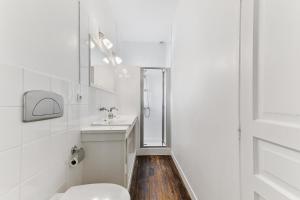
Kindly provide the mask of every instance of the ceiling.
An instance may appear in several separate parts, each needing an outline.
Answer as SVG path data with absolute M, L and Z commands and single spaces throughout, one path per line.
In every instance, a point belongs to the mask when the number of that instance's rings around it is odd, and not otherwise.
M 177 4 L 178 0 L 108 0 L 112 9 L 113 14 L 117 28 L 119 42 L 120 41 L 148 42 L 170 41 L 171 33 L 171 27 Z

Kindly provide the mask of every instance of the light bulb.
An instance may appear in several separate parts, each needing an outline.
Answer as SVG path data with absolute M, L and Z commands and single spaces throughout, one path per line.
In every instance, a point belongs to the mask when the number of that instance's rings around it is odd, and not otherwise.
M 111 63 L 110 62 L 108 58 L 106 57 L 102 59 L 104 63 L 105 62 L 107 64 Z
M 111 49 L 113 46 L 112 42 L 106 38 L 105 37 L 102 41 L 104 45 L 107 49 Z
M 116 56 L 115 59 L 115 60 L 117 64 L 121 64 L 123 61 L 120 57 Z

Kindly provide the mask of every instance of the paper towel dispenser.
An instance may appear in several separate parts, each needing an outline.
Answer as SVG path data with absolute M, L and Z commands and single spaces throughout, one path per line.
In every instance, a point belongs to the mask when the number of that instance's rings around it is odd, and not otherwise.
M 64 101 L 62 96 L 58 94 L 52 92 L 46 91 L 36 90 L 32 90 L 34 91 L 29 91 L 25 93 L 24 92 L 23 101 L 23 121 L 26 122 L 45 120 L 49 119 L 62 117 L 64 113 Z

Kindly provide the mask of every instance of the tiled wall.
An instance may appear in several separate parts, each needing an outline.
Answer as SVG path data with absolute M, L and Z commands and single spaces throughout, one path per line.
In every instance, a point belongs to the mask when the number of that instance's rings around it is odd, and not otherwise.
M 56 191 L 63 191 L 71 185 L 76 185 L 81 183 L 81 166 L 74 168 L 69 168 L 68 163 L 71 147 L 75 145 L 80 145 L 80 127 L 89 123 L 93 120 L 101 117 L 96 108 L 101 105 L 115 104 L 114 95 L 108 95 L 87 86 L 74 83 L 44 74 L 21 68 L 9 66 L 0 66 L 0 91 L 1 95 L 0 102 L 0 187 L 0 200 L 48 200 Z M 22 94 L 29 90 L 43 90 L 52 91 L 62 95 L 65 101 L 65 112 L 62 118 L 36 122 L 26 123 L 22 123 Z M 77 94 L 82 94 L 83 99 L 79 102 L 77 100 Z
M 48 200 L 55 193 L 60 191 L 64 192 L 69 186 L 81 184 L 81 165 L 75 168 L 69 168 L 68 163 L 71 147 L 75 145 L 80 145 L 80 128 L 103 116 L 97 109 L 101 106 L 116 106 L 116 95 L 88 87 L 88 75 L 89 58 L 87 45 L 89 30 L 89 11 L 82 17 L 81 34 L 81 85 L 78 84 L 79 65 L 78 60 L 78 0 L 33 0 L 29 2 L 16 0 L 4 0 L 4 6 L 0 6 L 0 23 L 3 27 L 1 31 L 0 44 L 0 200 Z M 22 96 L 25 91 L 38 89 L 52 91 L 63 95 L 65 102 L 65 112 L 64 117 L 45 121 L 26 123 L 22 123 Z M 82 95 L 82 100 L 77 101 L 77 94 Z M 103 21 L 108 20 L 103 15 Z M 84 4 L 85 0 L 80 3 Z M 17 66 L 25 66 L 26 68 Z

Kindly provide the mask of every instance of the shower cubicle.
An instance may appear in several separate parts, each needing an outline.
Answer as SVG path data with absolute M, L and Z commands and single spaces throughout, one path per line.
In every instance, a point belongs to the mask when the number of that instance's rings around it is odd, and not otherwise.
M 141 68 L 141 147 L 145 148 L 150 147 L 166 147 L 170 145 L 170 110 L 169 106 L 170 96 L 170 69 L 166 68 Z

